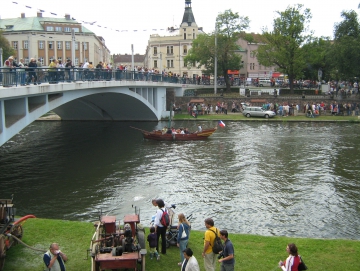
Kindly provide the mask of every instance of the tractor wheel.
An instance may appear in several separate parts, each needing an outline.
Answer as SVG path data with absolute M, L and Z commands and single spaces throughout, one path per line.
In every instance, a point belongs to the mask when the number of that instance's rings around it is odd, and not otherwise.
M 11 230 L 11 234 L 19 239 L 22 239 L 23 234 L 23 230 L 22 225 L 18 224 L 16 225 L 14 225 Z M 14 240 L 14 244 L 16 244 L 19 242 L 16 240 Z
M 145 249 L 146 248 L 145 241 L 145 231 L 143 230 L 139 230 L 137 234 L 138 244 L 140 245 L 141 249 Z
M 5 237 L 4 235 L 0 235 L 0 271 L 4 269 L 5 260 L 6 252 L 5 241 Z

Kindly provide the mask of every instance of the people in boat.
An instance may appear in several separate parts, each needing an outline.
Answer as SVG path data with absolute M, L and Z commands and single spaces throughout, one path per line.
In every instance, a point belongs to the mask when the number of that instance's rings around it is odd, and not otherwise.
M 167 130 L 166 134 L 172 134 L 172 129 L 169 127 Z
M 198 125 L 198 131 L 196 132 L 202 132 L 202 127 L 199 123 Z
M 166 126 L 161 130 L 163 135 L 164 134 L 167 132 L 168 128 Z
M 175 128 L 173 127 L 171 128 L 172 134 L 177 134 L 177 132 Z
M 185 133 L 186 134 L 190 134 L 189 130 L 187 129 L 189 128 L 185 128 L 184 134 Z
M 185 134 L 185 133 L 184 129 L 180 128 L 180 134 Z

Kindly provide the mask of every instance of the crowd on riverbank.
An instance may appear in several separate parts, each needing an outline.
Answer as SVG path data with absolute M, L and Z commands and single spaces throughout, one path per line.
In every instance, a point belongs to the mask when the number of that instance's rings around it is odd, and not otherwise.
M 275 112 L 276 115 L 285 117 L 290 116 L 296 116 L 300 114 L 308 114 L 316 116 L 323 115 L 355 116 L 359 116 L 360 102 L 338 102 L 333 100 L 327 103 L 323 101 L 319 102 L 313 102 L 307 101 L 302 104 L 285 102 L 279 103 L 268 102 L 260 104 L 258 103 L 253 104 L 251 103 L 233 101 L 231 107 L 231 113 L 241 113 L 248 106 L 257 106 L 261 107 L 265 110 L 269 110 Z M 228 102 L 217 102 L 216 105 L 201 103 L 189 103 L 187 107 L 187 111 L 189 115 L 196 117 L 199 115 L 221 114 L 228 115 Z

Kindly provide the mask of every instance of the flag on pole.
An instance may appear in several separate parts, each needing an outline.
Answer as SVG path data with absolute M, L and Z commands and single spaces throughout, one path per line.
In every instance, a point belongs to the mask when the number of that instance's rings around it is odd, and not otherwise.
M 220 120 L 219 119 L 218 124 L 219 126 L 223 128 L 226 126 L 225 123 Z

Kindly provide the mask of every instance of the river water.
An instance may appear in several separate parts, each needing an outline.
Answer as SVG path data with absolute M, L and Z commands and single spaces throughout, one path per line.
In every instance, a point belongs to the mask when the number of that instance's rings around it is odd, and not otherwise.
M 360 124 L 349 123 L 226 122 L 226 128 L 219 128 L 209 140 L 198 142 L 163 142 L 143 141 L 141 133 L 128 127 L 133 126 L 148 130 L 162 128 L 167 122 L 71 122 L 49 121 L 33 123 L 0 149 L 0 172 L 1 198 L 7 198 L 13 193 L 18 215 L 33 214 L 37 217 L 89 221 L 97 220 L 100 211 L 114 215 L 121 220 L 125 214 L 133 212 L 133 205 L 140 208 L 142 224 L 148 225 L 156 209 L 151 204 L 151 198 L 160 197 L 171 203 L 177 203 L 176 212 L 183 212 L 187 215 L 193 214 L 192 227 L 203 231 L 205 218 L 213 216 L 216 226 L 231 232 L 279 236 L 360 239 L 360 154 Z M 177 122 L 176 125 L 187 126 L 194 130 L 194 122 Z M 216 122 L 201 122 L 204 127 L 216 126 Z

